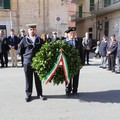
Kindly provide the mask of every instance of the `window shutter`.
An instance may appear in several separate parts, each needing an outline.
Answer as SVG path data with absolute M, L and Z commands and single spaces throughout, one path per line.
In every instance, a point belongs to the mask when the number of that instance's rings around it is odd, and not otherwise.
M 94 9 L 94 0 L 90 0 L 90 11 L 93 11 Z
M 4 0 L 4 9 L 10 9 L 10 0 Z
M 79 6 L 79 17 L 82 18 L 82 6 Z
M 104 7 L 110 6 L 111 4 L 111 0 L 104 0 Z

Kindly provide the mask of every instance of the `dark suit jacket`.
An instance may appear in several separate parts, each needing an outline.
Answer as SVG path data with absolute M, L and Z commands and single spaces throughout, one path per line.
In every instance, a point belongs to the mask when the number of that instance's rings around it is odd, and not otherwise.
M 120 58 L 120 41 L 118 41 L 117 48 L 117 57 Z
M 8 41 L 7 37 L 5 37 L 3 38 L 2 47 L 2 53 L 7 53 L 5 52 L 9 51 L 10 47 L 9 49 Z
M 110 54 L 116 55 L 117 53 L 117 41 L 116 40 L 112 42 L 112 45 L 110 40 L 107 44 L 107 51 L 110 51 L 112 53 Z
M 19 40 L 17 36 L 13 36 L 15 37 L 13 39 L 10 35 L 8 38 L 8 43 L 10 47 L 13 46 L 14 46 L 16 51 L 18 48 L 18 44 Z
M 102 40 L 100 44 L 99 50 L 99 54 L 103 57 L 105 57 L 107 53 L 107 41 Z
M 60 40 L 60 38 L 56 37 L 55 39 L 52 35 L 51 40 L 51 42 L 58 40 Z
M 83 66 L 83 51 L 82 40 L 80 38 L 76 38 L 75 41 L 75 46 L 79 53 L 81 59 L 81 63 Z M 71 45 L 70 41 L 68 39 L 68 38 L 64 41 Z
M 88 49 L 90 50 L 92 46 L 92 42 L 91 38 L 86 39 L 86 37 L 84 37 L 82 41 L 83 49 L 85 50 L 89 50 L 86 48 L 90 48 Z

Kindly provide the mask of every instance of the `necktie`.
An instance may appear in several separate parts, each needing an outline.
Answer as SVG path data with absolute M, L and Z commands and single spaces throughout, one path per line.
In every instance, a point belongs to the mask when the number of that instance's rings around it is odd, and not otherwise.
M 74 42 L 75 41 L 71 40 L 71 45 L 74 46 Z

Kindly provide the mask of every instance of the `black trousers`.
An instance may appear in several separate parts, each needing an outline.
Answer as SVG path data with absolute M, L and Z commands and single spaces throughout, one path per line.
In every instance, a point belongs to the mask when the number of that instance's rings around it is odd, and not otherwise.
M 87 56 L 87 64 L 89 64 L 89 56 L 90 50 L 84 50 L 83 53 L 83 62 L 85 65 L 86 58 Z
M 34 73 L 35 83 L 37 94 L 37 96 L 42 95 L 42 86 L 41 81 L 38 76 L 36 72 L 35 74 L 35 72 L 32 68 L 30 64 L 26 64 L 28 65 L 24 64 L 24 69 L 26 81 L 26 87 L 25 92 L 26 90 L 26 96 L 29 97 L 32 95 L 33 83 L 33 75 Z
M 73 78 L 72 80 L 71 78 L 69 85 L 67 86 L 66 84 L 66 92 L 69 93 L 72 91 L 72 93 L 77 93 L 78 90 L 79 78 L 80 71 L 78 71 L 78 72 Z
M 114 71 L 115 71 L 115 67 L 116 55 L 112 54 L 111 53 L 108 57 L 108 69 Z
M 8 52 L 6 51 L 7 52 L 3 52 L 4 63 L 6 66 L 7 68 L 8 64 Z
M 3 55 L 4 54 L 0 53 L 0 57 L 1 67 L 4 67 Z

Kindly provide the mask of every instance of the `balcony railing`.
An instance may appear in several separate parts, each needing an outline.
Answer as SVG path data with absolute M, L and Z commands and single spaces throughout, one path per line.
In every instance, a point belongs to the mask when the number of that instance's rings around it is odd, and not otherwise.
M 94 9 L 90 12 L 93 14 L 98 16 L 103 15 L 108 13 L 113 12 L 120 9 L 120 0 L 108 0 L 104 1 L 106 0 L 102 0 L 100 1 L 94 5 Z
M 88 12 L 82 12 L 82 14 L 78 12 L 75 13 L 75 14 L 71 16 L 71 21 L 79 21 L 84 19 L 90 16 L 92 14 Z
M 106 0 L 102 0 L 97 3 L 95 5 L 94 9 L 91 11 L 94 11 L 99 10 L 104 8 L 109 7 L 116 4 L 116 6 L 118 2 L 119 4 L 120 0 L 110 0 L 106 1 L 108 0 L 104 1 Z

